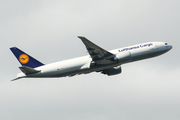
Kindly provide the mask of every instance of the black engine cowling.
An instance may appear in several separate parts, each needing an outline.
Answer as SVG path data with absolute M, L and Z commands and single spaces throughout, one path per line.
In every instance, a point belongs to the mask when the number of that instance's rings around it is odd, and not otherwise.
M 120 74 L 122 70 L 121 71 L 121 66 L 116 66 L 118 67 L 115 67 L 108 69 L 102 71 L 103 74 L 107 74 L 108 76 Z

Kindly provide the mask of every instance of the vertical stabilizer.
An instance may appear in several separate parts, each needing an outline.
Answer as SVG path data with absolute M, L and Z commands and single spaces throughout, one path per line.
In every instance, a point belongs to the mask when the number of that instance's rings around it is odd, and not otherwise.
M 13 52 L 13 53 L 22 66 L 26 66 L 32 68 L 34 68 L 44 65 L 44 64 L 35 59 L 29 55 L 22 51 L 16 47 L 13 47 L 9 49 Z

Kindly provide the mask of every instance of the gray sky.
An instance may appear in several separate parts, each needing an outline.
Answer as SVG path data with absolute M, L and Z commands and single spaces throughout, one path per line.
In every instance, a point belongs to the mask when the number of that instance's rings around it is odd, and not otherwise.
M 116 120 L 120 119 L 125 120 L 179 120 L 180 118 L 180 61 L 179 48 L 180 40 L 180 17 L 179 13 L 180 9 L 180 0 L 174 0 L 169 1 L 165 0 L 127 0 L 90 0 L 92 1 L 78 0 L 74 1 L 70 0 L 53 0 L 49 1 L 45 0 L 28 1 L 18 0 L 1 0 L 0 3 L 0 35 L 1 67 L 0 71 L 1 75 L 0 86 L 0 119 L 5 120 L 57 120 L 61 119 L 66 120 L 107 120 L 111 119 Z M 122 66 L 122 74 L 109 77 L 98 73 L 94 73 L 72 77 L 61 78 L 33 79 L 24 79 L 13 82 L 9 81 L 17 76 L 15 75 L 21 71 L 18 68 L 20 65 L 9 49 L 11 47 L 16 46 L 39 60 L 45 64 L 80 56 L 87 55 L 85 47 L 81 41 L 76 36 L 83 35 L 98 45 L 108 50 L 118 48 L 150 41 L 163 41 L 173 45 L 173 49 L 164 55 L 155 58 L 123 65 Z

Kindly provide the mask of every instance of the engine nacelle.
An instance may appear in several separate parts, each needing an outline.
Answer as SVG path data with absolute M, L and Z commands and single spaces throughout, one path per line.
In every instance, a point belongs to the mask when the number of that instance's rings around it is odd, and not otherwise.
M 117 62 L 122 64 L 128 62 L 131 60 L 131 53 L 129 51 L 125 51 L 123 52 L 117 53 L 116 56 L 115 60 L 119 61 Z
M 121 71 L 121 66 L 116 66 L 118 67 L 115 67 L 108 69 L 102 71 L 103 74 L 107 74 L 109 76 L 113 75 L 120 74 L 122 70 Z

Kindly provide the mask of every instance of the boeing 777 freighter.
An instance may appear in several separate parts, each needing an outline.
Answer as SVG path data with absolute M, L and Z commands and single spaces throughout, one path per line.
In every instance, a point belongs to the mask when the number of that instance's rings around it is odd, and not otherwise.
M 172 49 L 172 46 L 167 43 L 161 42 L 148 42 L 126 47 L 112 50 L 108 51 L 98 46 L 84 37 L 79 36 L 79 37 L 85 45 L 89 55 L 81 57 L 71 59 L 57 62 L 48 64 L 44 64 L 22 51 L 16 47 L 14 47 L 10 48 L 10 49 L 16 57 L 21 64 L 23 66 L 19 67 L 22 72 L 22 73 L 17 74 L 17 78 L 16 78 L 12 80 L 16 80 L 22 78 L 44 78 L 59 77 L 72 76 L 82 74 L 86 74 L 92 72 L 100 72 L 109 76 L 119 74 L 121 73 L 121 65 L 127 63 L 158 56 L 165 53 L 171 49 Z

